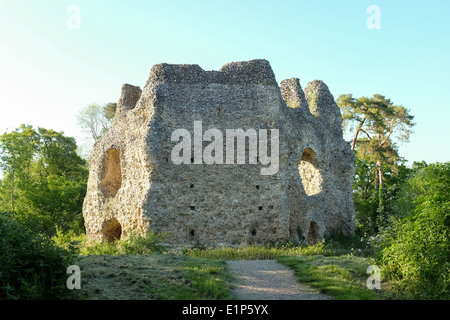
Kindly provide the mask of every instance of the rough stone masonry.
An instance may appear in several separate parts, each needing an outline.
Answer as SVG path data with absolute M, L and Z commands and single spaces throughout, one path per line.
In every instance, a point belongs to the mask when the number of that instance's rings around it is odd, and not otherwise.
M 127 238 L 133 231 L 142 234 L 149 230 L 159 233 L 169 233 L 168 244 L 178 247 L 195 246 L 237 246 L 278 242 L 286 240 L 305 240 L 311 243 L 321 240 L 326 234 L 337 233 L 350 234 L 354 232 L 354 208 L 352 198 L 352 187 L 355 159 L 348 144 L 343 140 L 341 114 L 327 86 L 321 81 L 311 81 L 303 91 L 297 78 L 284 80 L 278 85 L 269 62 L 265 60 L 227 63 L 218 71 L 205 71 L 197 65 L 182 65 L 160 64 L 153 66 L 148 80 L 143 89 L 127 84 L 123 85 L 114 121 L 110 129 L 94 146 L 90 159 L 90 173 L 83 211 L 88 239 L 99 241 Z M 253 129 L 257 131 L 275 129 L 279 131 L 278 170 L 273 174 L 261 174 L 262 165 L 258 155 L 255 161 L 207 164 L 194 159 L 194 146 L 192 142 L 191 163 L 172 162 L 172 151 L 179 142 L 171 139 L 174 131 L 181 128 L 194 133 L 194 122 L 202 124 L 202 132 L 213 128 L 225 133 L 227 129 Z M 246 151 L 250 154 L 250 137 L 247 137 Z M 203 140 L 202 148 L 213 142 Z

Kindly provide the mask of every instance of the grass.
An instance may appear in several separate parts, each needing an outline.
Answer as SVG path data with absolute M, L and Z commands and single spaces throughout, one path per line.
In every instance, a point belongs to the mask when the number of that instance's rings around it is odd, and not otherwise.
M 273 246 L 248 246 L 240 248 L 200 249 L 189 248 L 177 253 L 169 253 L 163 250 L 158 244 L 158 238 L 151 234 L 145 236 L 117 241 L 112 243 L 88 244 L 81 239 L 79 249 L 80 256 L 79 264 L 82 274 L 82 289 L 74 293 L 74 299 L 90 299 L 113 300 L 117 299 L 136 300 L 142 299 L 163 300 L 233 299 L 232 290 L 234 280 L 228 272 L 225 260 L 275 259 L 280 256 L 286 255 L 327 254 L 322 242 L 312 246 L 300 246 L 288 243 L 283 245 Z M 60 240 L 61 245 L 69 242 Z
M 211 248 L 205 249 L 191 248 L 183 250 L 182 254 L 192 257 L 217 259 L 222 260 L 256 260 L 275 259 L 282 256 L 305 255 L 327 255 L 331 253 L 325 248 L 323 241 L 314 245 L 309 246 L 290 243 L 274 246 L 259 246 L 253 245 L 237 248 L 226 247 L 218 248 Z
M 366 287 L 366 282 L 369 276 L 366 272 L 368 266 L 374 264 L 373 258 L 360 257 L 347 255 L 348 256 L 289 256 L 280 257 L 276 260 L 292 269 L 300 282 L 315 288 L 319 289 L 321 293 L 327 294 L 338 300 L 371 300 L 384 299 L 388 297 L 388 293 L 383 288 L 382 284 L 381 290 L 371 290 Z
M 226 272 L 226 263 L 222 261 L 202 258 L 193 258 L 181 255 L 165 254 L 153 254 L 151 255 L 117 255 L 113 256 L 103 255 L 93 255 L 81 257 L 79 263 L 81 270 L 81 290 L 74 290 L 74 299 L 101 300 L 139 300 L 143 299 L 156 300 L 175 300 L 232 299 L 230 275 Z
M 115 299 L 138 300 L 142 299 L 163 300 L 233 299 L 232 290 L 234 281 L 227 269 L 226 260 L 239 260 L 274 259 L 292 269 L 300 282 L 316 288 L 338 300 L 365 300 L 393 298 L 389 293 L 388 283 L 382 284 L 382 291 L 368 289 L 365 284 L 369 276 L 366 272 L 368 266 L 375 263 L 371 257 L 356 256 L 364 253 L 358 249 L 363 244 L 352 238 L 345 241 L 341 239 L 329 240 L 310 246 L 292 243 L 261 246 L 253 245 L 237 248 L 224 247 L 220 248 L 188 248 L 181 251 L 170 253 L 159 244 L 162 237 L 149 233 L 143 237 L 134 236 L 127 240 L 120 240 L 113 243 L 89 244 L 83 238 L 77 239 L 80 257 L 79 263 L 82 273 L 82 289 L 73 292 L 73 299 L 97 299 L 108 300 Z M 65 246 L 76 238 L 65 239 L 61 236 L 56 239 L 61 246 Z M 369 256 L 373 256 L 372 252 L 367 252 Z M 351 254 L 338 255 L 345 252 Z

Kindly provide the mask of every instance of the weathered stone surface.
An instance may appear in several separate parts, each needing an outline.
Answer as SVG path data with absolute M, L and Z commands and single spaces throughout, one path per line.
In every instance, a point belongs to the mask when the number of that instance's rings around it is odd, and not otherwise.
M 303 91 L 297 78 L 285 80 L 278 86 L 269 63 L 265 59 L 225 64 L 219 71 L 205 71 L 196 65 L 180 65 L 160 64 L 153 67 L 144 89 L 124 84 L 112 128 L 95 144 L 91 155 L 88 188 L 83 210 L 88 238 L 98 241 L 109 240 L 114 236 L 126 237 L 133 231 L 143 233 L 148 229 L 172 234 L 168 241 L 175 246 L 203 245 L 208 246 L 237 246 L 253 243 L 264 243 L 304 238 L 311 242 L 319 240 L 327 233 L 338 232 L 349 234 L 354 231 L 354 209 L 352 199 L 352 187 L 354 168 L 354 156 L 342 136 L 340 111 L 326 85 L 320 81 L 310 82 Z M 275 174 L 263 175 L 260 169 L 266 167 L 258 156 L 256 165 L 250 161 L 248 151 L 245 164 L 226 164 L 226 129 L 253 129 L 261 134 L 261 129 L 279 129 L 279 168 Z M 202 134 L 213 127 L 223 133 L 223 164 L 207 164 L 199 158 L 194 147 L 191 155 L 193 163 L 175 164 L 172 160 L 172 150 L 179 142 L 170 140 L 175 129 L 187 129 L 194 140 L 194 121 L 202 121 Z M 203 141 L 202 150 L 212 142 Z

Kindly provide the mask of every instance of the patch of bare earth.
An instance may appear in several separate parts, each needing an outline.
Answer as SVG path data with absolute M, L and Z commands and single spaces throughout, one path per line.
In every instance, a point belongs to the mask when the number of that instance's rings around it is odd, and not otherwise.
M 292 270 L 280 264 L 274 260 L 246 260 L 244 261 L 227 261 L 230 270 L 234 276 L 238 281 L 234 290 L 235 297 L 240 300 L 328 300 L 332 298 L 320 293 L 316 290 L 300 283 L 296 279 Z

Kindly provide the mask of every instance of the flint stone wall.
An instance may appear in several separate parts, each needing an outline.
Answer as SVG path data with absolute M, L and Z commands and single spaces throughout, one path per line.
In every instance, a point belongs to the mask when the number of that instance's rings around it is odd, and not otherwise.
M 126 84 L 122 88 L 115 118 L 111 128 L 95 145 L 91 154 L 88 187 L 83 209 L 88 240 L 100 241 L 129 236 L 131 232 L 144 233 L 150 229 L 157 233 L 167 232 L 171 235 L 167 242 L 174 246 L 238 246 L 254 243 L 264 243 L 304 239 L 311 243 L 322 239 L 324 235 L 336 232 L 350 234 L 354 232 L 354 208 L 352 200 L 352 186 L 355 160 L 348 144 L 343 140 L 340 111 L 326 85 L 321 81 L 310 82 L 303 91 L 297 78 L 283 80 L 279 88 L 268 60 L 251 61 L 225 64 L 219 71 L 205 71 L 196 65 L 181 65 L 159 64 L 153 67 L 144 89 Z M 272 175 L 261 175 L 261 164 L 222 164 L 173 164 L 171 157 L 172 148 L 178 143 L 171 141 L 172 132 L 183 127 L 193 134 L 194 121 L 202 121 L 202 131 L 215 127 L 225 135 L 226 129 L 279 129 L 279 171 Z M 204 148 L 211 142 L 203 142 Z

